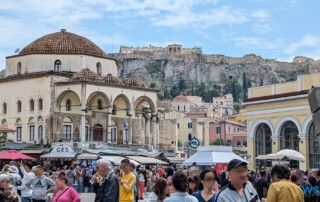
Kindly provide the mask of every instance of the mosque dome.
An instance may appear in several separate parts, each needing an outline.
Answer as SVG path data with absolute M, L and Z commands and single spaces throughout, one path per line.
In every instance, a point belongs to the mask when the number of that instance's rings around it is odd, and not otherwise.
M 97 82 L 101 82 L 102 78 L 99 76 L 94 72 L 87 68 L 86 69 L 82 69 L 82 70 L 72 75 L 72 78 L 71 76 L 70 81 L 82 81 Z
M 101 49 L 95 44 L 86 38 L 73 33 L 68 32 L 64 29 L 60 29 L 62 31 L 46 35 L 37 39 L 28 45 L 20 51 L 19 55 L 42 54 L 82 54 L 97 57 L 108 58 L 102 49 Z
M 107 84 L 112 84 L 121 85 L 121 81 L 116 77 L 111 74 L 107 74 L 107 76 L 103 77 L 103 82 Z
M 147 88 L 147 86 L 144 82 L 137 78 L 133 77 L 128 77 L 130 78 L 126 78 L 123 82 L 123 84 L 127 86 L 131 86 L 138 87 Z

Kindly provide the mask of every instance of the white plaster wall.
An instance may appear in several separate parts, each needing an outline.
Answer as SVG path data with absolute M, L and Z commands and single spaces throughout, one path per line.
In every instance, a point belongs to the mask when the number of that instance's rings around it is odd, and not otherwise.
M 34 118 L 35 128 L 35 140 L 38 136 L 38 127 L 41 123 L 43 126 L 43 134 L 45 138 L 45 121 L 49 113 L 50 107 L 50 77 L 44 77 L 28 79 L 15 80 L 7 82 L 0 83 L 0 104 L 1 108 L 0 113 L 0 120 L 7 119 L 8 127 L 12 129 L 16 129 L 16 121 L 19 117 L 22 122 L 22 142 L 34 142 L 29 140 L 29 126 L 28 122 L 30 118 Z M 41 97 L 43 101 L 43 110 L 38 110 L 38 101 Z M 17 103 L 19 99 L 22 103 L 22 108 L 21 112 L 17 112 Z M 4 102 L 8 103 L 7 104 L 7 114 L 3 114 L 2 107 Z M 29 103 L 31 99 L 34 99 L 34 111 L 30 111 L 30 107 Z M 16 134 L 9 134 L 9 139 L 16 141 Z M 38 122 L 38 118 L 41 116 L 43 120 Z
M 102 75 L 106 75 L 109 73 L 116 76 L 117 74 L 117 68 L 115 60 L 84 55 L 55 54 L 34 54 L 32 55 L 28 55 L 9 58 L 6 59 L 6 76 L 11 76 L 17 74 L 17 66 L 20 61 L 21 63 L 21 74 L 37 72 L 54 70 L 54 63 L 57 59 L 61 61 L 61 71 L 66 71 L 77 72 L 84 68 L 88 68 L 93 71 L 97 72 L 96 64 L 99 62 L 101 63 Z

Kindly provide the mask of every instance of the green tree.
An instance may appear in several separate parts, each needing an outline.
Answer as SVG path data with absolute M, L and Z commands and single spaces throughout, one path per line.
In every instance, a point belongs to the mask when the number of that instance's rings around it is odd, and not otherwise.
M 263 86 L 263 79 L 261 78 L 260 82 L 260 86 Z
M 238 83 L 236 79 L 231 79 L 233 80 L 228 81 L 224 87 L 224 94 L 226 94 L 231 93 L 233 96 L 234 102 L 240 101 L 238 100 L 242 98 L 243 98 L 243 91 L 242 93 L 243 89 L 242 86 Z
M 181 92 L 177 86 L 175 84 L 170 90 L 170 96 L 171 98 L 175 98 L 177 96 L 181 94 Z
M 248 91 L 247 87 L 247 83 L 245 71 L 243 74 L 243 87 L 242 85 L 243 89 L 243 98 L 247 98 L 247 89 Z
M 149 87 L 152 88 L 156 88 L 157 84 L 155 82 L 151 82 Z
M 219 139 L 221 138 L 217 139 L 213 141 L 210 142 L 209 145 L 224 145 L 224 143 L 223 139 Z
M 240 102 L 235 102 L 234 105 L 234 109 L 235 109 L 238 114 L 240 110 L 244 108 L 244 106 L 242 106 Z
M 178 83 L 178 87 L 181 92 L 185 91 L 187 88 L 187 84 L 185 79 L 180 79 Z

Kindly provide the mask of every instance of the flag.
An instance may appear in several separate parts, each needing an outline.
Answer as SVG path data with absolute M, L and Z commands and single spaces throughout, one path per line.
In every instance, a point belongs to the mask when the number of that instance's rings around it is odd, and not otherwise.
M 126 118 L 124 118 L 123 127 L 126 132 L 127 129 L 127 125 Z

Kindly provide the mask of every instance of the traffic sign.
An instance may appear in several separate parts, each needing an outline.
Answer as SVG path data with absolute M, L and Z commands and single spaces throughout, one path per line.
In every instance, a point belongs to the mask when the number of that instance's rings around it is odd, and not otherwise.
M 194 149 L 198 147 L 199 145 L 200 147 L 200 142 L 197 138 L 193 137 L 190 141 L 189 143 L 190 147 Z

